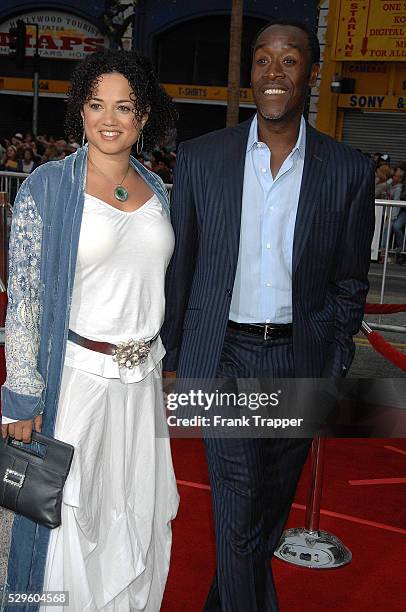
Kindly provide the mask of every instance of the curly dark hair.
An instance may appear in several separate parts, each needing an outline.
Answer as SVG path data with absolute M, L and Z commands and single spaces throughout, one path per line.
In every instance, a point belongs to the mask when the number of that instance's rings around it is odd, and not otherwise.
M 134 111 L 135 117 L 139 120 L 149 111 L 149 118 L 143 130 L 144 144 L 144 150 L 149 151 L 153 150 L 174 124 L 177 117 L 175 107 L 170 98 L 160 85 L 154 73 L 150 60 L 135 51 L 129 51 L 118 49 L 106 49 L 89 55 L 76 66 L 71 78 L 71 86 L 68 93 L 67 110 L 65 120 L 65 130 L 68 137 L 73 135 L 77 141 L 81 142 L 83 131 L 83 124 L 81 114 L 84 105 L 91 97 L 101 76 L 108 73 L 117 72 L 124 76 L 128 81 L 133 93 Z

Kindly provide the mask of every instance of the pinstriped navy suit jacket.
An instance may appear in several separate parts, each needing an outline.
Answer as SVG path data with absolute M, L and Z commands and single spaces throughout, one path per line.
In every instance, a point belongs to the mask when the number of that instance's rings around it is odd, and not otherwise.
M 292 281 L 293 321 L 293 346 L 296 377 L 343 376 L 351 363 L 354 352 L 353 335 L 360 329 L 365 299 L 369 287 L 367 277 L 374 224 L 374 174 L 371 162 L 358 152 L 318 132 L 308 125 L 307 129 L 305 161 L 294 235 Z M 166 371 L 176 370 L 179 378 L 215 377 L 226 329 L 238 257 L 243 180 L 246 147 L 251 119 L 237 126 L 214 132 L 186 142 L 179 147 L 172 194 L 171 215 L 176 241 L 175 251 L 168 270 L 166 285 L 166 316 L 162 336 L 167 352 L 163 366 Z

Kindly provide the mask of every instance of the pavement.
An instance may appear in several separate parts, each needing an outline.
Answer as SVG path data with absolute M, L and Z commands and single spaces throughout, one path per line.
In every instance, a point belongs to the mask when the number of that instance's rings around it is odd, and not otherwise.
M 355 338 L 356 350 L 355 357 L 349 373 L 349 377 L 376 378 L 391 378 L 404 377 L 406 373 L 394 366 L 372 348 L 364 334 L 360 332 Z M 392 263 L 387 265 L 387 271 L 383 303 L 406 303 L 406 266 Z M 389 342 L 401 352 L 406 354 L 406 312 L 390 315 L 365 315 L 364 320 L 368 323 L 378 323 L 405 327 L 404 333 L 396 332 L 378 331 Z M 369 275 L 370 287 L 366 302 L 373 303 L 380 303 L 383 265 L 372 262 Z

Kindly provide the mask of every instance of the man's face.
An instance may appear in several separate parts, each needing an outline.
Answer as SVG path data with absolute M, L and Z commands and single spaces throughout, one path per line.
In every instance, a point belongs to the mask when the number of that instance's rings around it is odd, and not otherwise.
M 277 121 L 289 116 L 300 114 L 303 110 L 309 87 L 315 84 L 318 75 L 319 65 L 314 63 L 311 67 L 311 55 L 307 34 L 299 28 L 292 26 L 272 25 L 259 36 L 254 51 L 251 72 L 251 82 L 254 100 L 259 114 L 265 119 Z

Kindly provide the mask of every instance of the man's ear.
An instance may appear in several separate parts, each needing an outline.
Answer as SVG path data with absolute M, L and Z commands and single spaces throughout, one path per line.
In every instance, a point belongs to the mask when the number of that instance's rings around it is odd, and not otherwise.
M 320 64 L 316 63 L 314 63 L 311 68 L 311 71 L 309 79 L 309 87 L 313 87 L 315 86 L 320 73 Z

